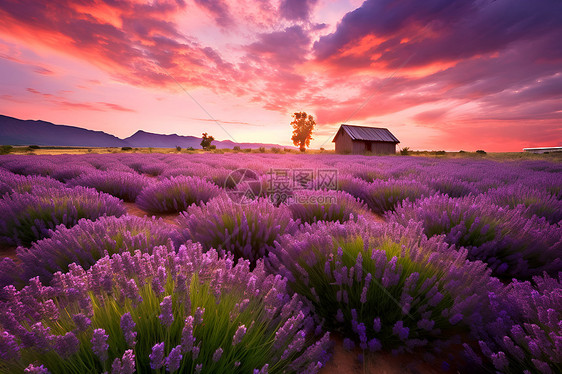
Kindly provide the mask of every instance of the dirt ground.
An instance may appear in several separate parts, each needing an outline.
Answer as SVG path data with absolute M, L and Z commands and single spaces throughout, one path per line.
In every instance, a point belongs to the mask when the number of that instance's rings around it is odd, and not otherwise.
M 127 213 L 130 215 L 141 217 L 147 216 L 149 217 L 153 216 L 157 218 L 162 218 L 163 221 L 169 224 L 178 225 L 176 220 L 179 216 L 179 214 L 154 214 L 152 215 L 139 208 L 135 203 L 123 203 Z
M 369 374 L 453 374 L 458 372 L 453 368 L 445 369 L 439 367 L 439 364 L 432 364 L 425 362 L 419 356 L 408 354 L 394 355 L 389 352 L 382 352 L 367 355 L 361 363 L 359 360 L 360 350 L 348 351 L 343 348 L 343 343 L 341 338 L 332 336 L 332 339 L 335 343 L 332 359 L 327 364 L 320 372 L 320 374 L 354 374 L 358 373 Z

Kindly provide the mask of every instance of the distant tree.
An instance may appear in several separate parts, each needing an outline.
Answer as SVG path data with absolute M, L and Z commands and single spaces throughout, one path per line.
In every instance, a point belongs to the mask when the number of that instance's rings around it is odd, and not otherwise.
M 316 124 L 314 119 L 312 115 L 309 115 L 305 112 L 297 112 L 293 114 L 293 120 L 291 123 L 293 130 L 292 140 L 295 146 L 299 146 L 301 152 L 304 152 L 306 148 L 310 145 L 310 140 L 312 140 L 312 132 Z
M 207 133 L 203 133 L 202 135 L 202 139 L 200 144 L 204 150 L 208 150 L 211 149 L 211 144 L 214 139 L 214 137 L 213 136 L 209 136 Z
M 486 152 L 483 150 L 476 150 L 476 153 L 480 154 L 484 154 L 485 156 Z
M 403 155 L 408 155 L 410 151 L 410 148 L 408 147 L 404 147 L 404 148 L 400 150 L 400 154 Z
M 176 146 L 176 151 L 179 152 L 183 149 L 182 148 L 181 146 Z

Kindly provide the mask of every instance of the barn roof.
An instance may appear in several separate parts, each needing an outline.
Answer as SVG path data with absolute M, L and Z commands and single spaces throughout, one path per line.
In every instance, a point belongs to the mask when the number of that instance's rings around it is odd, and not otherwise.
M 338 132 L 338 133 L 343 130 L 350 136 L 352 140 L 356 140 L 379 141 L 386 142 L 399 143 L 399 141 L 388 129 L 384 128 L 378 128 L 352 125 L 342 124 Z M 335 137 L 333 141 L 335 143 Z

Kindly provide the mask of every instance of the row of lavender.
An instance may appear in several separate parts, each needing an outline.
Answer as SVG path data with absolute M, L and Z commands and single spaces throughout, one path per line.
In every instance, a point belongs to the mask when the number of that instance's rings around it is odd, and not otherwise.
M 23 241 L 14 227 L 3 238 L 33 245 L 17 250 L 23 266 L 4 260 L 3 281 L 14 285 L 4 288 L 3 307 L 7 312 L 2 339 L 7 357 L 14 357 L 17 350 L 27 359 L 45 363 L 53 372 L 82 370 L 95 361 L 96 369 L 128 373 L 131 367 L 169 370 L 196 370 L 249 371 L 228 348 L 214 336 L 200 341 L 210 354 L 200 357 L 184 346 L 183 331 L 189 330 L 188 318 L 203 306 L 190 303 L 187 311 L 165 295 L 177 295 L 178 284 L 170 266 L 151 267 L 150 272 L 137 263 L 136 274 L 144 274 L 132 282 L 120 273 L 122 266 L 111 265 L 114 273 L 108 276 L 98 309 L 72 296 L 78 310 L 63 302 L 59 309 L 67 318 L 52 318 L 49 300 L 58 300 L 78 291 L 73 283 L 83 284 L 80 292 L 94 292 L 91 279 L 100 275 L 98 268 L 103 262 L 135 262 L 126 254 L 138 249 L 135 259 L 155 262 L 154 246 L 165 245 L 171 263 L 177 266 L 179 253 L 199 253 L 196 257 L 206 265 L 215 247 L 249 260 L 263 278 L 268 273 L 283 275 L 287 280 L 279 300 L 296 291 L 302 299 L 292 297 L 301 322 L 295 323 L 289 312 L 282 314 L 283 328 L 273 308 L 256 294 L 235 295 L 234 287 L 227 293 L 236 305 L 257 301 L 261 309 L 274 311 L 259 329 L 271 323 L 276 337 L 290 324 L 293 336 L 273 345 L 284 353 L 263 352 L 276 363 L 251 363 L 258 370 L 314 371 L 325 363 L 327 338 L 315 324 L 344 335 L 346 347 L 358 346 L 365 351 L 381 349 L 443 351 L 448 344 L 465 340 L 465 350 L 471 361 L 505 372 L 558 370 L 561 358 L 560 317 L 560 227 L 553 204 L 560 204 L 560 171 L 557 164 L 539 163 L 498 164 L 489 162 L 443 161 L 403 158 L 276 157 L 272 155 L 234 158 L 154 155 L 140 160 L 121 155 L 76 158 L 2 158 L 2 166 L 14 173 L 49 175 L 73 185 L 87 185 L 137 203 L 149 212 L 185 211 L 179 220 L 179 229 L 155 220 L 128 217 L 82 221 L 75 227 L 48 231 L 55 222 L 71 227 L 81 216 L 92 219 L 105 215 L 121 216 L 123 207 L 110 196 L 79 187 L 57 194 L 65 186 L 51 178 L 15 176 L 5 171 L 1 180 L 7 193 L 1 206 L 47 206 L 38 217 L 19 218 L 19 226 L 32 233 Z M 336 195 L 335 203 L 275 205 L 263 198 L 245 207 L 231 202 L 222 189 L 195 177 L 166 179 L 171 175 L 200 175 L 219 186 L 227 186 L 230 171 L 244 166 L 265 174 L 271 168 L 338 168 L 341 192 L 321 192 Z M 148 308 L 146 314 L 165 316 L 164 310 L 172 310 L 181 325 L 156 334 L 161 342 L 155 345 L 153 329 L 169 328 L 164 321 L 133 331 L 111 327 L 124 339 L 108 334 L 109 326 L 140 303 Z M 221 282 L 231 269 L 201 267 L 196 271 L 189 270 L 189 295 L 202 293 L 197 286 L 213 288 L 218 307 L 222 304 Z M 80 339 L 82 349 L 63 362 L 57 360 L 72 339 Z M 139 337 L 148 335 L 152 340 L 130 350 L 122 343 L 137 330 Z M 119 294 L 120 315 L 111 317 L 105 309 L 107 296 Z M 384 225 L 368 222 L 367 207 L 378 213 L 386 212 L 389 223 Z M 506 286 L 490 274 L 504 278 L 515 277 L 522 280 L 548 272 L 532 283 L 515 280 Z M 239 330 L 246 332 L 248 324 L 224 326 L 233 344 Z M 19 292 L 15 289 L 37 274 L 48 285 L 48 292 L 34 280 Z M 70 265 L 71 281 L 64 283 L 58 270 L 67 270 L 71 262 L 78 262 L 86 271 Z M 81 330 L 77 312 L 86 307 L 87 327 Z M 50 220 L 58 209 L 71 211 L 71 205 L 77 212 L 63 213 L 65 221 Z M 65 177 L 55 173 L 57 163 L 64 162 Z M 93 196 L 63 203 L 64 196 Z M 96 260 L 105 254 L 126 251 L 109 259 Z M 102 202 L 102 209 L 87 205 L 89 200 Z M 479 342 L 479 348 L 471 345 L 468 333 Z M 18 215 L 12 210 L 2 217 Z M 239 285 L 243 291 L 255 287 Z M 111 289 L 111 277 L 118 287 Z M 319 192 L 298 191 L 305 195 Z M 31 209 L 22 209 L 29 217 Z M 248 297 L 235 303 L 237 297 Z

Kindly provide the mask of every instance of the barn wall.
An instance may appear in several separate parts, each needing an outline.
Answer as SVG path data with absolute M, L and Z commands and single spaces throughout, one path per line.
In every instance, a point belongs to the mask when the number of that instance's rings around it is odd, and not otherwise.
M 344 131 L 338 131 L 340 132 L 336 135 L 335 142 L 335 149 L 336 153 L 344 154 L 345 153 L 353 153 L 352 150 L 352 141 L 350 136 Z
M 365 142 L 356 140 L 357 141 L 353 141 L 353 149 L 352 153 L 355 154 L 361 154 L 365 153 L 366 147 Z
M 372 153 L 377 154 L 395 154 L 396 152 L 396 146 L 394 143 L 386 142 L 372 142 Z

